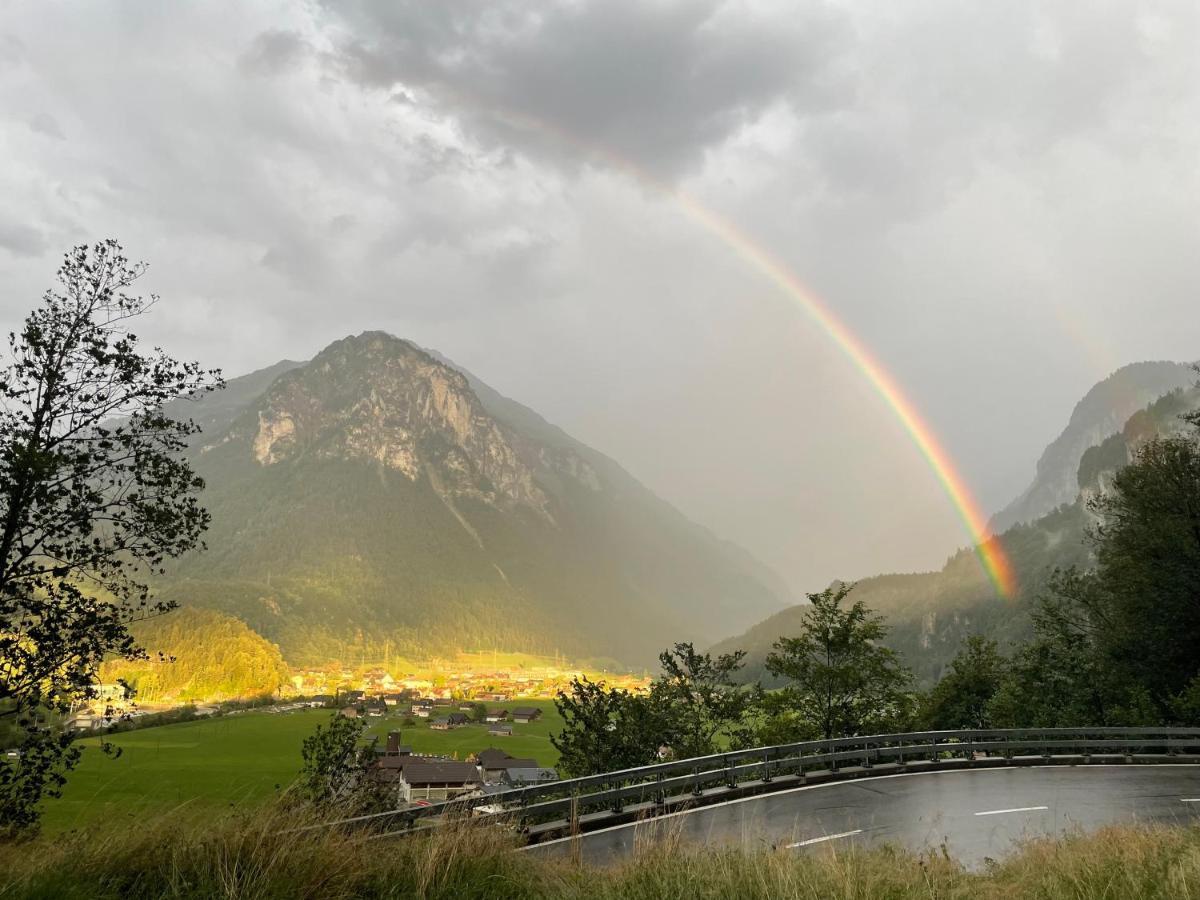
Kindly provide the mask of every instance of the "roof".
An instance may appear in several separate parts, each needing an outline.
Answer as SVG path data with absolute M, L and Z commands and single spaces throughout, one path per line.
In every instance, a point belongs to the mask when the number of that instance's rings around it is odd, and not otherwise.
M 479 763 L 486 769 L 502 769 L 507 770 L 531 768 L 538 768 L 538 762 L 531 758 L 516 758 L 508 757 L 508 758 L 485 763 L 482 759 Z
M 424 764 L 405 766 L 402 770 L 403 780 L 411 785 L 436 784 L 460 784 L 477 783 L 481 781 L 478 770 L 474 765 L 464 762 L 444 762 L 424 761 Z
M 517 707 L 512 710 L 513 717 L 532 716 L 537 716 L 541 714 L 541 710 L 533 707 Z
M 478 762 L 486 768 L 495 768 L 499 762 L 513 758 L 510 754 L 503 750 L 498 748 L 487 748 L 480 751 L 475 755 Z
M 557 771 L 551 768 L 534 766 L 527 768 L 509 768 L 506 773 L 507 782 L 516 783 L 528 784 L 553 781 L 558 781 L 559 777 Z

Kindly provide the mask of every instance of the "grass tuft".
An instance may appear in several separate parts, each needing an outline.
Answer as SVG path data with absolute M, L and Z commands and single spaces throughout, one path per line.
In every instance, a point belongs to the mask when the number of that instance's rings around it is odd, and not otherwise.
M 916 854 L 888 847 L 866 850 L 829 847 L 813 852 L 779 849 L 704 848 L 684 843 L 676 835 L 639 849 L 627 863 L 601 869 L 514 852 L 517 836 L 500 826 L 465 823 L 451 824 L 425 835 L 376 839 L 361 833 L 293 830 L 317 817 L 280 804 L 199 824 L 194 817 L 169 814 L 115 827 L 100 827 L 0 846 L 0 898 L 217 898 L 247 900 L 278 898 L 489 898 L 539 898 L 571 900 L 694 898 L 905 900 L 996 900 L 1025 897 L 1082 900 L 1200 899 L 1200 829 L 1131 826 L 1026 842 L 1011 856 L 978 872 L 967 872 L 940 850 Z

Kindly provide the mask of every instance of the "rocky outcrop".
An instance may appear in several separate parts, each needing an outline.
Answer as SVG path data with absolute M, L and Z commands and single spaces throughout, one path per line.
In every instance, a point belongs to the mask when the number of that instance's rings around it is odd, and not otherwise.
M 514 449 L 514 441 L 484 409 L 463 375 L 407 342 L 376 331 L 334 343 L 305 367 L 285 374 L 267 393 L 251 443 L 256 461 L 270 466 L 305 452 L 319 457 L 372 461 L 411 480 L 430 475 L 449 497 L 473 497 L 489 504 L 526 506 L 544 517 L 552 518 L 547 497 L 537 484 L 534 467 Z

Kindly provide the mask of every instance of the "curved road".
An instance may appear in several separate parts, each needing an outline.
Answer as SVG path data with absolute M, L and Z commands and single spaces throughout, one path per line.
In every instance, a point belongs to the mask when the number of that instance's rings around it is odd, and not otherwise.
M 781 846 L 804 852 L 823 847 L 891 843 L 919 851 L 944 844 L 951 856 L 970 868 L 978 868 L 988 858 L 1001 858 L 1019 838 L 1132 822 L 1186 823 L 1200 815 L 1200 765 L 1092 765 L 1077 767 L 1025 767 L 903 774 L 813 785 L 702 808 L 584 834 L 578 839 L 584 861 L 602 865 L 623 858 L 641 844 L 666 835 L 713 845 Z M 571 838 L 531 846 L 526 852 L 541 854 L 566 854 Z

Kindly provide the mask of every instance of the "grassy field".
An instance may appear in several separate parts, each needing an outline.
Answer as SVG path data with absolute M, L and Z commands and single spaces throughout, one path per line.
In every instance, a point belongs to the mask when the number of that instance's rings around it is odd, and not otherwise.
M 285 713 L 254 711 L 213 719 L 162 726 L 113 735 L 109 739 L 123 751 L 113 760 L 97 750 L 98 738 L 85 739 L 82 763 L 70 776 L 63 798 L 44 803 L 44 826 L 51 834 L 95 822 L 110 824 L 131 823 L 178 807 L 180 815 L 211 816 L 214 812 L 260 804 L 291 783 L 299 769 L 301 741 L 330 716 L 328 710 L 304 710 Z M 488 746 L 499 746 L 514 756 L 535 758 L 542 765 L 552 766 L 558 757 L 548 737 L 562 726 L 551 701 L 523 701 L 515 705 L 538 706 L 545 712 L 536 723 L 515 726 L 512 738 L 489 738 L 485 726 L 469 726 L 447 732 L 430 731 L 427 720 L 417 719 L 417 726 L 403 727 L 398 716 L 370 720 L 369 734 L 383 735 L 389 730 L 400 729 L 403 741 L 417 752 L 456 755 L 461 759 Z

